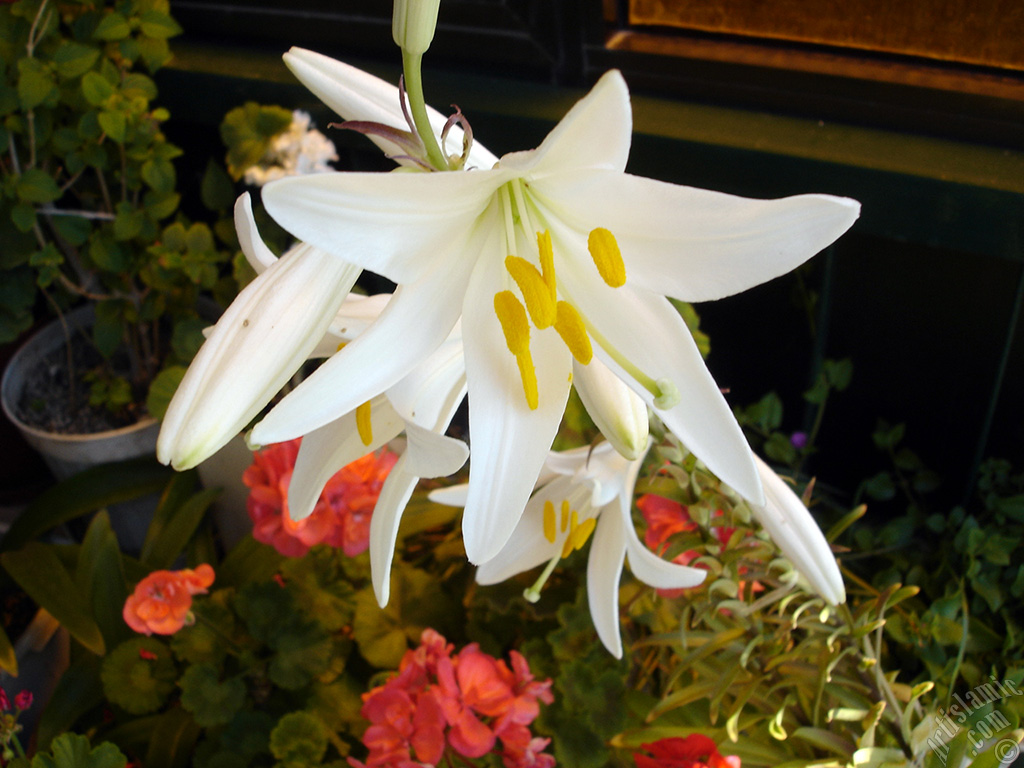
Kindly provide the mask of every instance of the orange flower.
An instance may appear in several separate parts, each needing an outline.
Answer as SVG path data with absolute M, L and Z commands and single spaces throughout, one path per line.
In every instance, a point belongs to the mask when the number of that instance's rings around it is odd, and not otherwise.
M 155 571 L 138 583 L 133 594 L 127 598 L 123 611 L 124 620 L 135 631 L 149 636 L 153 633 L 169 635 L 178 631 L 187 623 L 191 623 L 190 611 L 193 595 L 207 592 L 215 577 L 213 569 L 209 564 L 202 564 L 194 570 L 169 571 L 165 570 Z

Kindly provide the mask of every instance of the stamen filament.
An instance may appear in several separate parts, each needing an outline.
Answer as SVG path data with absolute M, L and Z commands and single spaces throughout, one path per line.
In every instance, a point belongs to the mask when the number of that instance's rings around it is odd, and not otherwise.
M 679 403 L 680 395 L 674 383 L 667 379 L 660 379 L 656 380 L 646 374 L 616 348 L 589 322 L 585 316 L 581 315 L 589 335 L 611 358 L 654 397 L 654 403 L 657 408 L 666 410 Z
M 524 599 L 531 603 L 539 602 L 541 590 L 562 557 L 557 553 L 548 563 L 534 584 L 522 592 Z

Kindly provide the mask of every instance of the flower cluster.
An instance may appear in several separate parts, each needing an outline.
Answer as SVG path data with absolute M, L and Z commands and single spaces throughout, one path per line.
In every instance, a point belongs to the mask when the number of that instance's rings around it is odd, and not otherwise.
M 195 619 L 191 615 L 192 595 L 205 594 L 215 578 L 214 569 L 209 564 L 201 564 L 195 569 L 184 569 L 179 571 L 159 570 L 151 573 L 138 583 L 132 595 L 126 600 L 123 610 L 123 619 L 134 631 L 147 635 L 156 634 L 172 635 Z
M 261 186 L 273 180 L 293 175 L 327 172 L 333 170 L 327 163 L 338 159 L 334 144 L 320 131 L 310 128 L 311 123 L 310 114 L 300 110 L 294 110 L 292 122 L 288 129 L 274 138 L 260 162 L 246 170 L 244 178 L 246 183 L 253 186 Z
M 642 745 L 643 749 L 652 754 L 649 756 L 638 754 L 634 755 L 637 768 L 740 768 L 741 762 L 739 757 L 721 755 L 714 741 L 708 737 L 701 734 L 692 734 L 684 738 L 676 737 L 662 739 L 656 742 Z
M 393 766 L 397 768 L 418 768 L 437 765 L 449 749 L 466 758 L 478 758 L 492 752 L 500 755 L 506 768 L 548 768 L 554 765 L 554 758 L 543 752 L 550 740 L 533 736 L 528 727 L 539 713 L 539 702 L 552 703 L 551 681 L 535 681 L 524 657 L 512 650 L 510 655 L 513 668 L 483 652 L 473 643 L 453 656 L 454 647 L 433 629 L 423 631 L 420 647 L 406 652 L 396 676 L 364 695 L 363 716 L 371 722 L 362 739 L 370 752 L 365 763 L 349 758 L 352 767 Z
M 10 700 L 5 690 L 0 687 L 0 765 L 10 760 L 16 756 L 24 754 L 16 734 L 22 730 L 22 725 L 18 723 L 19 715 L 30 708 L 33 702 L 33 693 L 28 690 L 23 690 L 14 697 L 14 705 L 12 709 Z
M 311 514 L 298 521 L 292 519 L 288 503 L 288 491 L 299 450 L 301 439 L 272 445 L 254 454 L 254 463 L 244 472 L 243 481 L 251 490 L 247 503 L 248 512 L 253 522 L 253 537 L 258 541 L 271 545 L 281 554 L 290 557 L 301 557 L 313 546 L 322 543 L 341 549 L 350 557 L 365 552 L 369 545 L 370 520 L 385 480 L 399 457 L 385 447 L 377 453 L 370 453 L 343 467 L 327 481 Z

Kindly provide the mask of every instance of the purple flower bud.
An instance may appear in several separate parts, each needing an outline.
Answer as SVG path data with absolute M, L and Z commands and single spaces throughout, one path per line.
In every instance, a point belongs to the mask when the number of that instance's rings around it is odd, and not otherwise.
M 807 433 L 802 431 L 798 431 L 791 434 L 790 441 L 793 446 L 798 449 L 802 449 L 807 445 L 808 439 Z

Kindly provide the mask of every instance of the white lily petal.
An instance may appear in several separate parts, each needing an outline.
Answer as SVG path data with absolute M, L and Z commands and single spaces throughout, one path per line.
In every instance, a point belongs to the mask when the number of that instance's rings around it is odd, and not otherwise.
M 836 605 L 845 602 L 845 588 L 843 578 L 832 550 L 816 522 L 801 500 L 785 481 L 774 472 L 765 462 L 755 455 L 755 461 L 764 486 L 767 503 L 763 506 L 752 505 L 751 509 L 759 521 L 798 571 L 807 579 L 813 589 L 830 603 Z
M 649 417 L 646 403 L 599 359 L 594 357 L 587 366 L 574 362 L 574 384 L 582 402 L 592 420 L 604 436 L 624 458 L 632 460 L 639 457 L 647 448 L 649 433 Z
M 343 346 L 368 329 L 379 316 L 392 297 L 392 294 L 378 294 L 371 296 L 350 293 L 336 315 L 324 337 L 310 355 L 311 358 L 319 358 L 330 357 Z
M 271 410 L 253 430 L 252 439 L 258 443 L 280 442 L 304 434 L 338 418 L 391 387 L 442 343 L 458 319 L 459 300 L 465 289 L 457 275 L 450 272 L 427 276 L 423 283 L 400 286 L 377 320 L 361 335 L 328 360 Z
M 431 491 L 428 495 L 430 501 L 448 506 L 465 507 L 468 496 L 469 485 L 466 483 L 452 486 Z
M 405 426 L 408 440 L 406 470 L 411 474 L 420 477 L 433 478 L 451 475 L 461 469 L 469 457 L 469 448 L 465 443 L 459 440 L 441 435 L 408 421 Z
M 582 269 L 573 269 L 571 287 L 564 292 L 615 350 L 620 350 L 641 371 L 655 381 L 666 379 L 678 389 L 678 403 L 669 409 L 654 409 L 666 426 L 721 479 L 746 498 L 762 504 L 763 494 L 749 447 L 731 410 L 709 372 L 686 325 L 674 307 L 662 296 L 626 286 L 609 288 L 597 276 Z M 628 382 L 648 405 L 654 407 L 654 396 L 636 382 L 601 346 L 595 344 L 595 355 L 623 380 Z
M 268 212 L 283 228 L 302 241 L 352 261 L 399 284 L 412 283 L 470 260 L 465 258 L 467 241 L 482 214 L 492 204 L 495 190 L 511 176 L 501 169 L 458 173 L 326 173 L 286 177 L 265 185 L 261 197 Z
M 555 541 L 548 541 L 544 534 L 543 519 L 544 506 L 549 501 L 558 507 L 568 495 L 572 487 L 570 478 L 559 478 L 543 488 L 530 499 L 506 545 L 492 558 L 480 564 L 477 569 L 475 579 L 481 586 L 499 583 L 549 561 L 563 550 L 564 535 L 556 537 Z
M 304 436 L 294 467 L 288 493 L 288 509 L 293 520 L 302 520 L 312 512 L 323 489 L 332 476 L 345 466 L 382 446 L 402 432 L 405 423 L 384 397 L 380 396 L 371 401 L 370 419 L 372 436 L 370 444 L 364 444 L 356 426 L 356 416 L 353 411 Z
M 599 517 L 591 543 L 591 548 L 587 568 L 587 582 L 588 604 L 595 628 L 600 639 L 610 653 L 617 658 L 622 658 L 622 646 L 620 634 L 618 592 L 625 554 L 623 542 L 623 522 L 617 514 L 606 514 Z
M 378 122 L 402 130 L 409 130 L 401 111 L 398 88 L 383 80 L 344 63 L 308 50 L 294 47 L 283 57 L 286 64 L 299 80 L 329 107 L 346 120 Z M 482 145 L 474 141 L 467 165 L 472 168 L 487 169 L 493 167 L 498 159 Z M 392 142 L 370 134 L 369 138 L 389 156 L 401 155 L 404 151 Z M 439 135 L 447 120 L 446 116 L 427 106 L 428 116 L 434 131 Z M 447 139 L 454 146 L 461 146 L 463 137 L 461 128 L 453 126 Z M 402 164 L 412 164 L 407 160 L 395 159 Z
M 336 258 L 312 248 L 298 248 L 276 262 L 243 289 L 216 324 L 187 371 L 168 408 L 157 443 L 158 459 L 179 469 L 189 469 L 211 455 L 246 426 L 292 376 L 320 340 L 360 271 Z M 295 307 L 303 307 L 302 313 L 295 313 Z
M 529 169 L 531 181 L 575 169 L 600 169 L 621 173 L 625 169 L 631 141 L 632 119 L 628 89 L 620 72 L 613 70 L 604 74 L 589 92 L 571 108 L 535 150 L 512 153 L 502 157 L 501 166 L 523 171 Z
M 406 420 L 435 431 L 444 432 L 467 391 L 465 365 L 460 322 L 455 327 L 444 342 L 429 356 L 400 381 L 388 390 L 389 399 Z
M 556 208 L 562 221 L 583 233 L 600 226 L 611 231 L 619 243 L 629 284 L 687 301 L 708 301 L 735 294 L 788 272 L 828 246 L 853 225 L 861 207 L 855 200 L 825 195 L 802 195 L 773 200 L 756 200 L 606 171 L 572 170 L 535 181 L 535 193 Z
M 382 487 L 370 521 L 369 548 L 371 567 L 371 579 L 378 604 L 383 608 L 389 602 L 391 568 L 402 514 L 420 478 L 407 472 L 405 455 L 402 455 L 392 468 Z
M 468 388 L 471 405 L 469 417 L 472 458 L 470 465 L 470 489 L 462 525 L 467 557 L 476 565 L 496 556 L 514 529 L 525 506 L 558 427 L 568 395 L 571 370 L 570 354 L 554 332 L 532 334 L 531 345 L 539 393 L 538 407 L 533 411 L 528 407 L 515 358 L 508 349 L 493 307 L 493 297 L 503 286 L 503 266 L 500 258 L 480 259 L 467 290 L 463 326 Z
M 260 274 L 278 260 L 277 256 L 267 247 L 259 234 L 251 206 L 251 195 L 245 191 L 236 201 L 234 208 L 234 222 L 241 249 L 247 260 L 256 273 Z
M 627 510 L 623 526 L 623 530 L 630 569 L 639 580 L 657 589 L 671 589 L 695 587 L 703 583 L 708 574 L 706 570 L 666 561 L 649 550 L 638 537 L 633 527 Z M 606 514 L 611 517 L 613 513 L 610 509 Z

